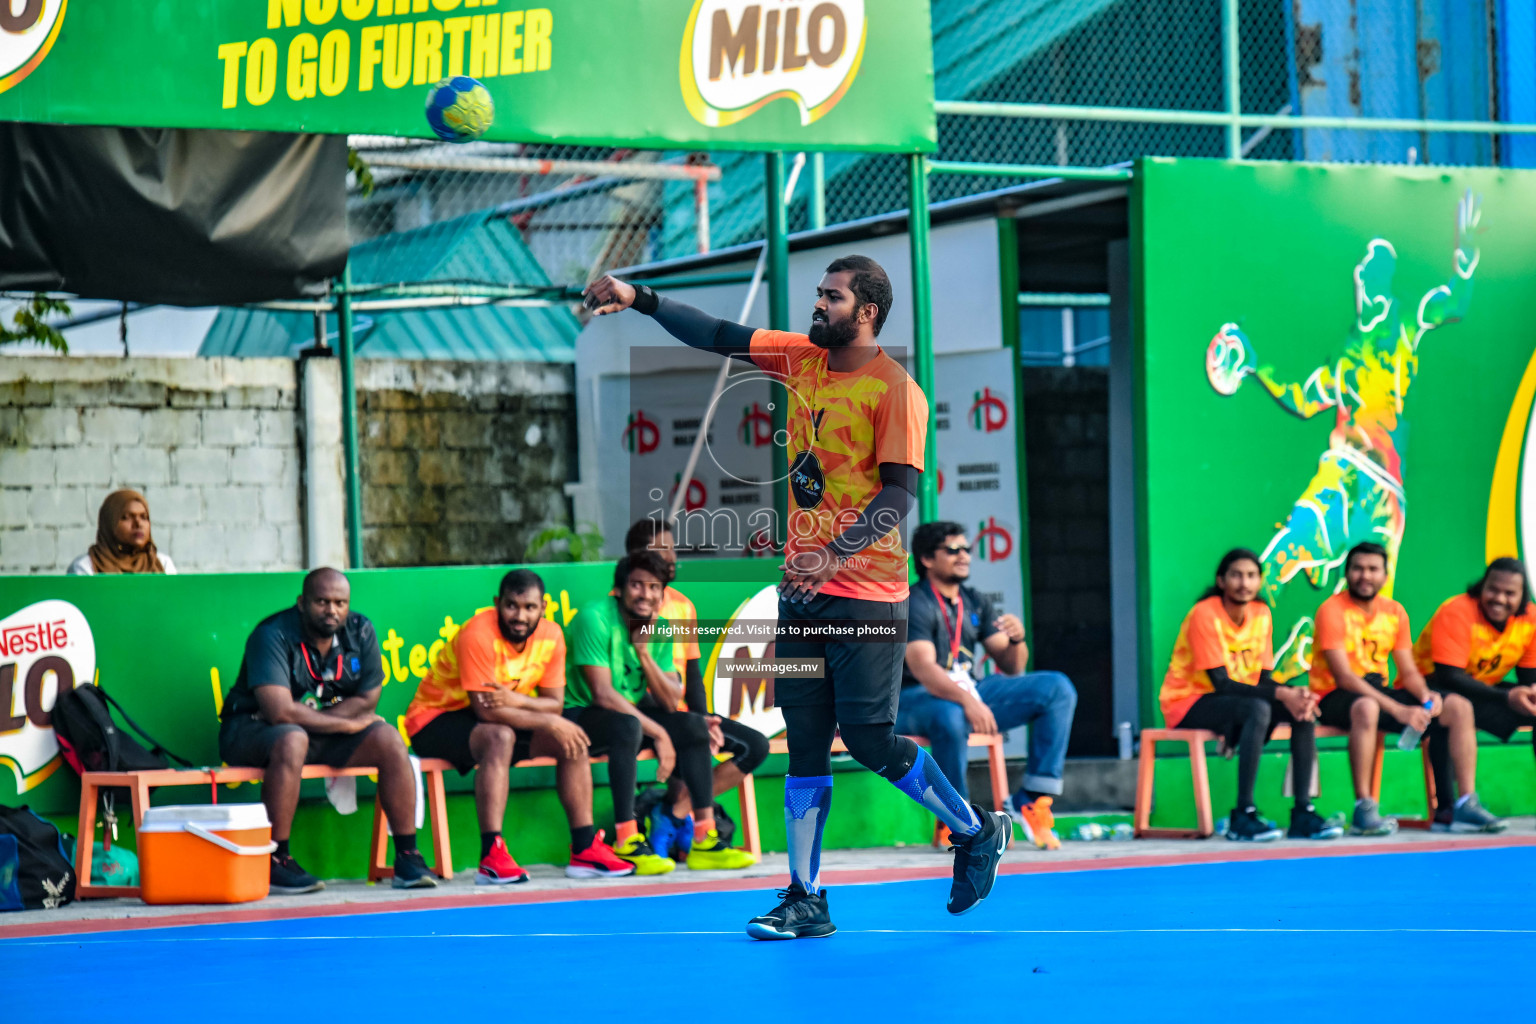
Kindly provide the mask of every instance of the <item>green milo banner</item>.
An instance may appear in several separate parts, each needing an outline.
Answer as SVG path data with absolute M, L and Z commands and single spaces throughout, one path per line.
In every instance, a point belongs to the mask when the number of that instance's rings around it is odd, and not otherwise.
M 1277 677 L 1304 673 L 1312 656 L 1312 616 L 1323 599 L 1342 588 L 1345 553 L 1362 540 L 1382 543 L 1390 553 L 1390 595 L 1405 603 L 1416 635 L 1440 602 L 1476 580 L 1490 556 L 1536 551 L 1536 474 L 1523 471 L 1536 456 L 1529 434 L 1536 384 L 1536 175 L 1528 172 L 1146 160 L 1137 167 L 1134 210 L 1139 397 L 1137 441 L 1143 722 L 1157 722 L 1157 692 L 1183 616 L 1212 578 L 1222 552 L 1238 545 L 1261 552 L 1265 598 L 1275 609 Z
M 259 620 L 295 603 L 302 579 L 301 572 L 239 575 L 0 577 L 0 805 L 28 804 L 47 813 L 67 815 L 75 811 L 79 792 L 73 772 L 62 766 L 48 716 L 59 686 L 96 682 L 128 710 L 135 721 L 169 749 L 199 765 L 218 765 L 218 711 L 238 672 L 246 639 Z M 385 683 L 378 713 L 398 724 L 435 651 L 469 616 L 492 603 L 504 566 L 351 571 L 352 609 L 373 621 L 381 644 Z M 701 622 L 727 623 L 751 597 L 778 580 L 776 560 L 683 562 L 678 583 L 695 603 Z M 546 582 L 548 618 L 565 626 L 589 603 L 604 599 L 612 585 L 613 563 L 534 566 Z
M 486 140 L 659 148 L 932 150 L 936 144 L 928 0 L 543 0 L 539 6 L 504 0 L 0 0 L 0 120 L 77 124 L 378 134 L 432 138 L 422 111 L 429 86 L 446 77 L 467 75 L 483 81 L 495 100 L 496 116 Z

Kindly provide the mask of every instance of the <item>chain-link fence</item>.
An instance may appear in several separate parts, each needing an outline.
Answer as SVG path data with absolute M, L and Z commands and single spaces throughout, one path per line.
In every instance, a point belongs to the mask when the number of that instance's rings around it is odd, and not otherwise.
M 1345 6 L 1320 0 L 1236 0 L 1238 73 L 1229 80 L 1224 59 L 1227 4 L 1222 0 L 933 0 L 935 90 L 939 99 L 1083 109 L 1015 116 L 939 113 L 937 161 L 1085 169 L 1121 165 L 1144 155 L 1229 156 L 1229 90 L 1236 88 L 1244 115 L 1494 122 L 1510 113 L 1501 98 L 1518 43 L 1501 30 L 1502 7 L 1483 0 L 1357 0 Z M 513 229 L 512 278 L 497 284 L 578 286 L 607 269 L 751 241 L 764 236 L 763 161 L 761 154 L 715 153 L 704 209 L 694 180 L 633 177 L 645 166 L 680 168 L 707 158 L 697 154 L 482 144 L 459 147 L 358 140 L 375 182 L 370 197 L 355 188 L 350 208 L 354 237 L 374 251 L 377 280 L 441 281 L 466 276 L 463 260 L 430 261 L 421 243 L 432 226 L 492 213 Z M 1248 125 L 1241 130 L 1241 155 L 1250 159 L 1536 165 L 1536 137 L 1418 130 L 1363 130 L 1345 125 Z M 789 212 L 790 231 L 903 210 L 908 198 L 904 158 L 890 155 L 827 154 L 819 177 L 807 167 Z M 938 174 L 930 182 L 934 202 L 1017 184 L 1021 177 Z M 473 170 L 478 160 L 593 161 L 582 174 Z M 1206 123 L 1161 123 L 1148 111 L 1193 115 Z

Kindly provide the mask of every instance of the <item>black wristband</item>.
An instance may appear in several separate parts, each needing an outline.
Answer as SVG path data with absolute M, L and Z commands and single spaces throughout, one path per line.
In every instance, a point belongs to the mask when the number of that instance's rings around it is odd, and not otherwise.
M 659 297 L 651 288 L 643 284 L 634 284 L 635 297 L 631 305 L 632 309 L 645 315 L 654 315 L 659 305 Z

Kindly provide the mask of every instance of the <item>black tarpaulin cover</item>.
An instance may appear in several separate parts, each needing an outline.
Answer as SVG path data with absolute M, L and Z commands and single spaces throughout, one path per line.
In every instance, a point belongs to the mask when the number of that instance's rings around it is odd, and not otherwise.
M 345 207 L 347 148 L 345 137 L 296 134 L 0 124 L 0 290 L 69 292 L 83 297 L 190 306 L 224 305 L 318 294 L 344 268 L 348 247 Z

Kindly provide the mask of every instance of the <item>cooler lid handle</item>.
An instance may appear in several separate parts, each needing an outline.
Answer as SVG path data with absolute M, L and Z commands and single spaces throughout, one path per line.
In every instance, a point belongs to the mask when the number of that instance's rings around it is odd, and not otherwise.
M 277 844 L 272 842 L 259 846 L 247 846 L 236 843 L 212 832 L 193 822 L 186 822 L 183 827 L 188 832 L 234 854 L 242 856 L 268 856 L 276 850 Z

